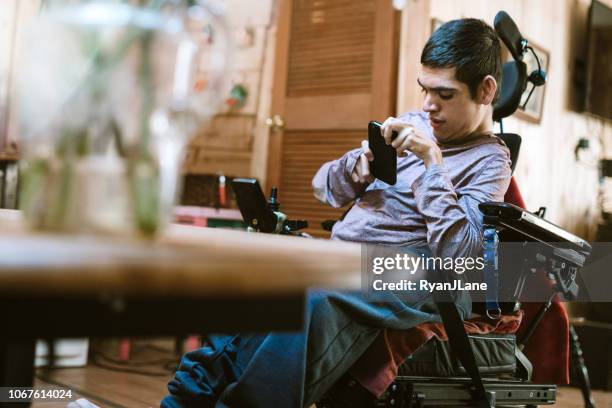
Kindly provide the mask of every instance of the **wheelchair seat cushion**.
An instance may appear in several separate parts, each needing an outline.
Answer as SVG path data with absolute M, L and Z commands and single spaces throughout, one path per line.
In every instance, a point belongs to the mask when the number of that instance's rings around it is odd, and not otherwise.
M 458 377 L 467 377 L 466 371 L 452 354 L 448 341 L 443 341 L 436 337 L 434 337 L 405 360 L 399 367 L 398 376 Z M 478 368 L 482 376 L 495 376 L 501 374 L 513 374 L 516 368 L 516 359 L 515 355 L 516 345 L 516 336 L 512 334 L 485 334 L 483 335 L 468 335 L 469 340 L 472 347 Z
M 406 359 L 435 337 L 442 342 L 448 340 L 443 324 L 439 322 L 431 322 L 422 324 L 407 330 L 384 330 L 381 334 L 349 371 L 352 376 L 371 392 L 378 396 L 383 394 L 399 373 L 399 367 Z M 464 326 L 467 333 L 473 335 L 479 335 L 494 334 L 499 335 L 515 333 L 519 327 L 523 316 L 521 311 L 511 315 L 506 315 L 496 321 L 491 321 L 481 317 L 464 321 Z

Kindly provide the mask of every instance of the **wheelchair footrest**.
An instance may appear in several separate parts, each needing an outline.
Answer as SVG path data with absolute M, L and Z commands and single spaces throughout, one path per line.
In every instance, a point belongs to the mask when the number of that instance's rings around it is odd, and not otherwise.
M 472 407 L 476 406 L 473 396 L 473 390 L 470 378 L 398 377 L 383 396 L 379 398 L 375 406 L 379 408 L 387 407 L 400 408 L 413 408 L 429 406 L 453 406 Z M 516 381 L 484 380 L 486 391 L 495 393 L 496 406 L 521 405 L 553 405 L 556 400 L 556 385 L 538 384 Z

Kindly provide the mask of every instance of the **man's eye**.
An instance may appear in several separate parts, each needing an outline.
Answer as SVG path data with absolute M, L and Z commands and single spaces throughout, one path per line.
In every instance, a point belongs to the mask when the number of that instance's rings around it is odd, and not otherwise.
M 455 95 L 452 93 L 446 93 L 443 92 L 439 93 L 440 98 L 444 100 L 449 100 Z
M 425 93 L 428 91 L 424 88 L 421 88 L 421 93 Z

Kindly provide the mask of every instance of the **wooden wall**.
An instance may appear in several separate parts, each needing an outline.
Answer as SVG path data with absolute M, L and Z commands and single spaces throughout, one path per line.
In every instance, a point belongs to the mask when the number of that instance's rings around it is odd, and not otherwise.
M 491 24 L 497 11 L 506 10 L 516 22 L 523 35 L 549 51 L 550 62 L 541 123 L 535 124 L 513 117 L 504 120 L 504 131 L 522 134 L 523 138 L 521 154 L 515 173 L 529 209 L 534 210 L 541 206 L 547 206 L 547 218 L 583 237 L 593 239 L 599 221 L 600 209 L 600 186 L 598 176 L 597 161 L 603 157 L 612 157 L 612 122 L 575 112 L 574 108 L 579 95 L 573 83 L 575 58 L 582 57 L 585 45 L 586 21 L 590 0 L 505 0 L 410 0 L 403 12 L 403 26 L 398 101 L 398 112 L 420 108 L 421 98 L 415 85 L 419 64 L 420 52 L 430 31 L 432 17 L 444 21 L 464 17 L 474 17 L 483 19 Z M 581 137 L 590 141 L 590 149 L 580 152 L 578 161 L 574 155 L 574 148 Z

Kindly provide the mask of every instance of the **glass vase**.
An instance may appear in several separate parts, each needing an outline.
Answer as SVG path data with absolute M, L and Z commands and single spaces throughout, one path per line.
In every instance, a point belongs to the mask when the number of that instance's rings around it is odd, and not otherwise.
M 153 1 L 141 7 L 117 2 L 91 2 L 46 10 L 31 25 L 19 64 L 18 95 L 19 134 L 21 155 L 20 206 L 30 226 L 40 230 L 64 232 L 86 232 L 154 236 L 169 222 L 180 185 L 181 167 L 188 136 L 215 112 L 229 55 L 228 35 L 221 12 L 204 4 L 189 6 L 176 2 Z

